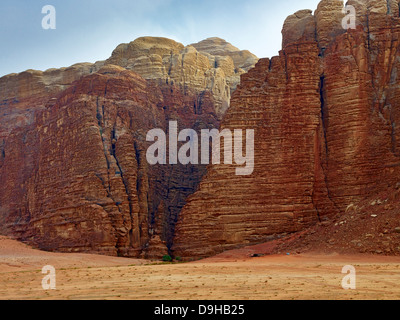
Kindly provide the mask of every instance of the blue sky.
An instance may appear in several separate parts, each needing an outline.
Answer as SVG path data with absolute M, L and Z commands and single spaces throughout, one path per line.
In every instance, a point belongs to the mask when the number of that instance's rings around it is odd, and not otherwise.
M 277 54 L 281 47 L 281 28 L 286 17 L 300 9 L 316 9 L 319 0 L 289 0 L 281 1 L 257 0 L 95 0 L 0 0 L 0 41 L 1 45 L 0 76 L 29 69 L 45 70 L 49 68 L 65 67 L 80 62 L 92 62 L 107 59 L 118 44 L 130 42 L 141 36 L 161 36 L 171 38 L 186 45 L 214 36 L 223 38 L 240 49 L 247 49 L 260 57 L 270 57 Z M 56 10 L 57 30 L 42 30 L 42 7 L 46 5 L 53 5 Z

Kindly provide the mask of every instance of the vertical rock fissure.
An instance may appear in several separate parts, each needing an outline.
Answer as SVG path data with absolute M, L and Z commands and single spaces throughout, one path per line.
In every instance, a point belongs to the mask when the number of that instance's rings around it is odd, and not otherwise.
M 129 200 L 129 189 L 127 184 L 124 178 L 124 176 L 122 168 L 119 162 L 118 158 L 116 154 L 116 143 L 115 126 L 112 131 L 112 137 L 111 135 L 112 143 L 112 147 L 111 154 L 114 158 L 116 162 L 117 168 L 118 166 L 119 173 L 127 195 Z
M 5 141 L 3 140 L 1 145 L 0 146 L 1 153 L 0 156 L 0 168 L 2 167 L 6 156 L 5 151 Z
M 111 154 L 115 160 L 116 164 L 118 168 L 121 179 L 121 181 L 124 187 L 128 200 L 129 213 L 130 221 L 129 237 L 130 245 L 132 245 L 132 239 L 134 220 L 133 211 L 133 207 L 131 195 L 129 190 L 129 186 L 127 181 L 124 175 L 124 172 L 122 167 L 118 159 L 117 153 L 116 150 L 116 144 L 117 140 L 115 124 L 114 127 L 111 133 L 111 139 L 112 145 Z M 120 205 L 117 205 L 118 208 L 121 213 L 121 210 Z M 137 156 L 137 151 L 136 153 L 136 158 Z M 136 147 L 135 150 L 136 152 Z
M 371 47 L 371 46 L 370 39 L 371 41 L 370 32 L 370 24 L 369 17 L 370 15 L 369 10 L 368 8 L 366 16 L 367 30 L 367 40 L 368 50 L 370 53 Z
M 140 235 L 140 242 L 143 246 L 142 242 L 145 236 L 145 239 L 149 240 L 149 225 L 150 223 L 148 219 L 149 215 L 148 205 L 150 202 L 148 188 L 146 188 L 145 181 L 142 181 L 143 177 L 146 179 L 147 178 L 147 172 L 145 166 L 145 162 L 142 161 L 141 156 L 141 151 L 140 146 L 135 140 L 134 144 L 134 148 L 137 166 L 136 190 L 139 203 L 145 204 L 147 208 L 143 208 L 140 204 L 137 220 L 137 225 L 138 231 Z M 134 225 L 134 220 L 135 218 L 132 210 L 132 225 Z M 146 219 L 142 218 L 146 215 Z
M 397 143 L 396 132 L 396 125 L 394 117 L 392 108 L 390 108 L 390 115 L 391 133 L 392 152 L 395 156 L 400 157 L 400 153 L 398 152 L 396 147 Z
M 137 163 L 138 171 L 136 185 L 136 189 L 138 192 L 140 187 L 139 178 L 140 161 L 140 155 L 136 142 L 134 144 L 135 155 Z
M 285 72 L 286 80 L 288 82 L 289 80 L 288 67 L 288 63 L 287 59 L 288 60 L 285 50 L 283 51 L 284 55 L 285 68 Z
M 115 127 L 114 126 L 112 133 L 112 155 L 114 158 L 119 171 L 120 177 L 121 175 L 121 180 L 124 186 L 125 191 L 127 195 L 129 203 L 129 208 L 131 219 L 132 217 L 132 203 L 130 195 L 129 188 L 128 184 L 124 176 L 124 173 L 117 156 L 116 151 L 116 143 L 113 141 L 116 141 Z
M 324 164 L 321 161 L 321 166 L 323 173 L 325 186 L 328 198 L 336 209 L 339 213 L 339 208 L 333 199 L 331 195 L 331 190 L 330 192 L 328 177 L 326 173 L 329 170 L 327 169 L 329 158 L 329 153 L 328 136 L 327 132 L 329 116 L 328 113 L 328 108 L 326 102 L 326 80 L 324 74 L 320 76 L 319 92 L 320 96 L 321 114 L 321 123 L 324 137 L 323 135 L 325 150 L 325 162 L 326 164 L 324 169 Z M 319 215 L 318 208 L 317 210 L 319 219 L 321 220 Z
M 325 148 L 326 155 L 328 155 L 328 144 L 327 139 L 326 116 L 325 95 L 325 77 L 323 74 L 320 78 L 319 89 L 320 98 L 321 110 L 321 119 L 324 136 L 324 140 Z
M 104 142 L 103 135 L 104 130 L 103 126 L 104 122 L 104 104 L 102 107 L 102 113 L 100 113 L 99 106 L 99 99 L 98 97 L 96 102 L 97 106 L 97 113 L 96 117 L 97 117 L 100 135 L 100 137 L 103 147 L 105 158 L 107 164 L 107 168 L 109 171 L 110 167 L 110 163 L 106 153 L 106 146 Z
M 119 213 L 122 213 L 120 205 L 114 198 L 111 191 L 111 182 L 110 173 L 111 165 L 109 155 L 114 156 L 118 167 L 119 167 L 118 161 L 114 155 L 115 153 L 115 146 L 113 141 L 115 134 L 115 130 L 113 130 L 111 140 L 111 151 L 107 147 L 105 141 L 103 137 L 105 121 L 104 119 L 105 117 L 104 103 L 101 107 L 101 113 L 100 110 L 99 97 L 97 97 L 96 104 L 96 115 L 98 122 L 100 134 L 100 138 L 102 143 L 104 155 L 107 165 L 107 171 L 108 187 L 104 180 L 100 175 L 96 174 L 97 177 L 101 180 L 102 184 L 106 191 L 108 197 L 114 202 Z M 120 256 L 120 249 L 119 245 L 120 241 L 120 236 L 117 231 L 117 226 L 112 218 L 112 226 L 116 232 L 115 246 L 118 256 Z M 103 207 L 108 214 L 112 213 L 104 207 Z M 106 87 L 104 95 L 106 95 L 107 89 Z M 121 176 L 122 178 L 122 171 Z

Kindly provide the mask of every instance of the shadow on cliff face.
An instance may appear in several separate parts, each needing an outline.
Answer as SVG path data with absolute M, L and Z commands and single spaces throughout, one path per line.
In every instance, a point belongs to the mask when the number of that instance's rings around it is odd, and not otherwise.
M 0 191 L 5 233 L 45 250 L 68 252 L 96 252 L 105 254 L 134 257 L 159 258 L 167 254 L 173 238 L 175 224 L 188 196 L 195 192 L 206 170 L 206 166 L 150 166 L 146 160 L 146 151 L 149 145 L 145 134 L 156 127 L 166 131 L 169 119 L 177 120 L 181 128 L 210 129 L 219 127 L 212 95 L 208 93 L 199 95 L 189 89 L 184 92 L 172 85 L 161 85 L 143 79 L 139 75 L 119 67 L 109 66 L 76 82 L 43 110 L 36 113 L 34 122 L 30 126 L 14 130 L 9 136 L 3 149 L 8 151 L 1 163 L 0 172 L 2 183 Z

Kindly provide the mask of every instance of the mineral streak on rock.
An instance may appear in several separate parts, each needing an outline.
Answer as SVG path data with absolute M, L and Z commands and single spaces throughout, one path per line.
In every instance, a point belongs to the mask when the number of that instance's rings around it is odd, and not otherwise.
M 356 29 L 344 30 L 341 26 L 343 1 L 322 0 L 313 16 L 310 10 L 302 10 L 287 18 L 283 28 L 283 48 L 278 57 L 260 60 L 254 69 L 242 76 L 241 83 L 232 98 L 231 106 L 222 123 L 223 128 L 255 129 L 255 170 L 252 176 L 244 177 L 235 176 L 233 167 L 217 166 L 210 168 L 198 191 L 188 199 L 188 203 L 182 211 L 176 229 L 173 250 L 175 255 L 187 257 L 203 257 L 245 244 L 262 242 L 280 234 L 294 232 L 343 212 L 352 203 L 357 203 L 389 187 L 396 186 L 400 178 L 399 131 L 397 127 L 400 120 L 400 90 L 398 74 L 400 60 L 399 45 L 400 25 L 398 1 L 349 1 L 357 10 Z

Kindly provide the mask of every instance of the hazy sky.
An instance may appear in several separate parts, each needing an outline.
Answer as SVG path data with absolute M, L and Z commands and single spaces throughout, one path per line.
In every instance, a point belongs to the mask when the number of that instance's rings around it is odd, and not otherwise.
M 270 57 L 277 54 L 281 47 L 281 31 L 284 20 L 289 15 L 300 9 L 316 9 L 319 0 L 201 0 L 50 0 L 0 0 L 0 41 L 1 45 L 0 76 L 29 69 L 45 70 L 49 68 L 66 67 L 78 62 L 92 62 L 107 59 L 118 44 L 130 42 L 141 36 L 161 36 L 171 38 L 186 45 L 214 36 L 222 38 L 241 49 L 247 49 L 260 57 Z M 42 8 L 46 5 L 53 5 L 56 10 L 56 30 L 43 30 L 42 25 Z

